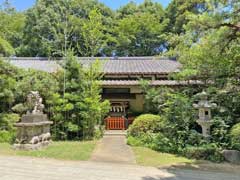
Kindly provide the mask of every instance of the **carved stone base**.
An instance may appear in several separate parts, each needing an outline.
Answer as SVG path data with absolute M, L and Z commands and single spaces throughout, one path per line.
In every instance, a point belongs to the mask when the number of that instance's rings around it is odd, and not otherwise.
M 42 148 L 46 147 L 52 142 L 50 141 L 43 141 L 45 142 L 41 142 L 37 144 L 15 144 L 13 145 L 13 149 L 18 150 L 23 150 L 27 151 L 34 150 L 38 150 Z

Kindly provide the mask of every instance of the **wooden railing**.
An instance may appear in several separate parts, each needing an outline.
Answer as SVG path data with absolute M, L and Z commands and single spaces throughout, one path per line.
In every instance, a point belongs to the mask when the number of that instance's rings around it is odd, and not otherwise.
M 105 119 L 106 127 L 107 130 L 124 130 L 125 128 L 125 119 L 122 117 L 109 117 Z

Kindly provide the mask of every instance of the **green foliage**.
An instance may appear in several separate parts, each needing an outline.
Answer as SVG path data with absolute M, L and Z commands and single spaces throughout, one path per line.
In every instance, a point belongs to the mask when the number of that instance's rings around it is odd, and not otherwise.
M 224 120 L 224 119 L 218 117 L 214 117 L 213 122 L 213 124 L 211 130 L 211 135 L 212 135 L 211 137 L 212 141 L 216 142 L 216 144 L 217 144 L 223 148 L 228 148 L 230 145 L 230 140 L 228 135 L 229 131 L 229 126 Z
M 101 80 L 100 67 L 98 61 L 97 61 L 92 64 L 87 68 L 83 68 L 77 60 L 73 55 L 72 52 L 68 52 L 63 67 L 65 69 L 60 79 L 62 89 L 63 97 L 56 93 L 53 93 L 48 102 L 50 105 L 50 112 L 54 121 L 53 134 L 56 139 L 92 139 L 96 136 L 98 136 L 102 122 L 102 120 L 108 112 L 110 105 L 108 101 L 101 101 L 100 93 L 101 89 L 98 80 Z
M 169 19 L 168 31 L 171 32 L 178 34 L 179 34 L 184 32 L 184 24 L 185 26 L 188 22 L 189 21 L 188 16 L 189 13 L 197 14 L 201 14 L 203 12 L 207 10 L 206 7 L 205 3 L 208 1 L 204 0 L 193 0 L 189 1 L 179 0 L 173 0 L 168 6 L 166 10 L 166 15 Z
M 184 153 L 186 157 L 196 159 L 201 159 L 208 160 L 216 162 L 220 162 L 224 160 L 224 159 L 220 151 L 221 150 L 217 148 L 215 144 L 209 144 L 205 145 L 197 147 L 189 147 L 185 148 Z
M 129 133 L 128 142 L 130 145 L 147 147 L 161 152 L 174 153 L 184 155 L 190 158 L 202 159 L 214 161 L 218 162 L 223 160 L 220 151 L 222 148 L 226 148 L 230 145 L 227 133 L 229 127 L 223 119 L 215 117 L 212 129 L 212 135 L 211 139 L 206 139 L 199 133 L 200 131 L 199 127 L 196 122 L 197 116 L 196 117 L 197 112 L 194 110 L 192 105 L 195 98 L 189 89 L 180 89 L 177 91 L 165 88 L 147 88 L 146 95 L 146 100 L 148 104 L 154 103 L 149 111 L 153 111 L 158 112 L 161 116 L 161 121 L 156 124 L 150 122 L 155 127 L 154 131 L 148 131 L 143 128 L 140 128 L 142 124 L 138 125 L 138 129 L 133 129 L 138 123 L 137 119 L 129 129 Z M 151 125 L 148 129 L 152 129 Z
M 222 82 L 216 85 L 222 85 L 222 83 L 228 83 L 228 77 L 232 77 L 235 76 L 237 64 L 236 65 L 237 58 L 239 54 L 236 52 L 237 48 L 239 52 L 239 33 L 237 33 L 238 29 L 236 25 L 239 20 L 239 16 L 236 16 L 235 12 L 238 12 L 239 7 L 239 3 L 235 1 L 223 1 L 221 0 L 215 3 L 211 1 L 205 4 L 206 11 L 201 12 L 200 14 L 188 13 L 188 17 L 189 21 L 185 26 L 186 33 L 181 35 L 173 36 L 172 35 L 173 39 L 177 39 L 178 42 L 176 46 L 173 51 L 173 56 L 177 56 L 184 66 L 184 69 L 197 70 L 198 79 L 206 80 L 210 79 L 217 83 Z M 230 9 L 227 12 L 226 9 Z
M 12 114 L 0 113 L 0 142 L 8 142 L 10 143 L 14 141 L 15 135 L 15 129 L 13 125 L 18 121 L 19 121 L 20 118 L 18 114 Z
M 14 55 L 18 48 L 22 42 L 23 28 L 24 30 L 25 22 L 25 17 L 24 13 L 20 12 L 18 12 L 13 8 L 9 2 L 10 1 L 5 1 L 2 6 L 0 4 L 0 25 L 1 29 L 0 30 L 0 55 L 7 56 Z
M 7 143 L 5 142 L 9 143 L 13 141 L 13 137 L 14 137 L 13 133 L 9 133 L 11 132 L 4 130 L 2 131 L 1 129 L 0 134 L 0 143 Z
M 141 115 L 136 118 L 133 123 L 129 128 L 128 131 L 129 135 L 134 136 L 141 136 L 141 134 L 144 134 L 149 132 L 153 133 L 160 130 L 162 127 L 162 120 L 160 116 L 151 114 L 143 114 L 145 115 Z
M 104 42 L 107 38 L 105 25 L 107 28 L 112 16 L 112 11 L 102 4 L 95 0 L 83 1 L 85 0 L 73 0 L 69 2 L 62 0 L 56 0 L 50 1 L 40 0 L 36 2 L 35 6 L 27 11 L 26 16 L 26 24 L 24 34 L 24 44 L 20 48 L 20 53 L 29 56 L 64 56 L 62 53 L 64 49 L 72 48 L 78 56 L 88 56 L 97 55 L 102 47 L 104 46 Z
M 232 128 L 230 133 L 232 146 L 234 149 L 240 150 L 240 123 L 236 124 L 232 127 Z
M 44 112 L 48 114 L 49 119 L 53 121 L 54 123 L 51 130 L 55 140 L 64 139 L 76 140 L 83 139 L 92 139 L 95 137 L 100 137 L 102 134 L 101 126 L 103 122 L 102 120 L 108 112 L 110 105 L 108 101 L 102 101 L 100 95 L 101 89 L 99 83 L 101 76 L 99 62 L 95 62 L 87 68 L 83 68 L 73 55 L 67 52 L 67 56 L 63 63 L 64 71 L 60 71 L 52 74 L 40 71 L 29 70 L 27 71 L 15 69 L 5 61 L 0 60 L 0 91 L 1 89 L 0 98 L 0 125 L 2 133 L 2 141 L 8 140 L 13 137 L 14 131 L 12 124 L 17 121 L 13 121 L 14 117 L 9 112 L 13 111 L 21 115 L 26 112 L 27 108 L 26 102 L 26 98 L 30 91 L 38 91 L 43 98 L 45 106 Z
M 82 48 L 82 54 L 85 56 L 95 56 L 100 53 L 100 50 L 102 50 L 106 44 L 106 37 L 104 32 L 106 31 L 105 28 L 105 26 L 103 24 L 103 16 L 100 12 L 99 10 L 95 9 L 89 12 L 89 19 L 84 20 L 82 26 L 82 38 L 84 43 L 81 44 Z
M 0 109 L 0 113 L 3 112 L 7 112 L 9 108 L 14 102 L 15 101 L 14 97 L 16 81 L 16 74 L 18 73 L 17 69 L 10 65 L 4 61 L 0 59 L 0 105 L 1 103 Z
M 172 138 L 172 141 L 176 143 L 176 146 L 183 147 L 186 142 L 188 142 L 189 134 L 191 134 L 191 128 L 196 126 L 194 117 L 195 111 L 192 106 L 192 99 L 188 97 L 186 93 L 181 92 L 180 90 L 175 92 L 171 89 L 162 87 L 164 88 L 151 88 L 146 91 L 145 98 L 145 105 L 148 107 L 144 108 L 149 111 L 147 112 L 151 112 L 158 113 L 164 120 L 164 130 L 166 131 L 167 137 Z
M 96 128 L 94 132 L 94 139 L 98 140 L 99 139 L 103 137 L 105 129 L 105 126 L 97 126 L 94 128 Z
M 14 50 L 10 43 L 0 37 L 0 56 L 5 56 L 6 57 L 14 54 Z
M 150 112 L 152 113 L 159 114 L 163 113 L 163 108 L 165 105 L 166 99 L 167 101 L 168 92 L 171 92 L 172 90 L 168 88 L 150 88 L 144 87 L 145 95 L 145 101 L 144 108 L 146 112 Z
M 148 56 L 155 55 L 164 50 L 163 44 L 164 42 L 164 29 L 167 23 L 166 21 L 159 23 L 159 18 L 152 14 L 148 13 L 142 13 L 138 14 L 134 14 L 126 17 L 122 19 L 118 22 L 118 26 L 116 27 L 117 37 L 117 54 L 123 56 Z
M 132 136 L 128 136 L 127 140 L 127 144 L 133 146 L 144 146 L 144 144 L 142 140 L 138 137 L 138 138 Z

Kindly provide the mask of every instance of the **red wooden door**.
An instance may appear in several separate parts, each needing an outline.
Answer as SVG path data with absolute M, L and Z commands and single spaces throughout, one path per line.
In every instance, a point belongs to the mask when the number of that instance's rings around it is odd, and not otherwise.
M 106 123 L 106 129 L 109 130 L 124 130 L 125 128 L 125 119 L 122 117 L 108 117 L 108 119 L 107 117 L 105 121 Z

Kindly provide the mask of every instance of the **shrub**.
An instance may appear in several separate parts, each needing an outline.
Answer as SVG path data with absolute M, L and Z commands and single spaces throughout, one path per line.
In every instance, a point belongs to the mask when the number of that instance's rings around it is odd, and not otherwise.
M 4 142 L 11 143 L 13 142 L 15 138 L 13 137 L 15 137 L 14 134 L 14 133 L 4 130 L 2 131 L 0 131 L 0 143 L 6 143 Z
M 144 144 L 141 140 L 140 138 L 132 137 L 134 136 L 129 136 L 127 139 L 127 144 L 133 146 L 144 146 Z
M 140 136 L 148 132 L 149 132 L 153 133 L 158 131 L 162 128 L 163 124 L 163 122 L 160 116 L 151 114 L 143 114 L 145 115 L 141 115 L 136 118 L 131 126 L 129 127 L 128 134 L 135 137 Z
M 94 139 L 98 139 L 102 138 L 104 134 L 105 126 L 96 126 L 95 128 L 94 135 Z
M 136 137 L 130 136 L 128 137 L 127 142 L 129 145 L 136 146 L 142 146 L 150 148 L 157 151 L 166 152 L 175 152 L 175 149 L 177 149 L 172 146 L 174 146 L 168 138 L 166 137 L 161 133 L 145 133 L 140 136 Z
M 220 162 L 224 160 L 224 159 L 220 151 L 221 150 L 217 148 L 215 144 L 209 144 L 205 145 L 196 147 L 190 146 L 185 148 L 184 153 L 185 156 L 189 158 L 195 159 L 199 159 L 208 160 L 215 162 Z
M 235 149 L 240 150 L 240 123 L 239 123 L 235 125 L 234 125 L 231 130 L 230 132 L 232 147 Z
M 16 123 L 19 119 L 19 115 L 15 114 L 1 114 L 0 112 L 0 142 L 7 142 L 12 143 L 15 139 L 15 128 L 13 127 L 14 123 Z
M 175 152 L 176 150 L 176 148 L 173 143 L 170 142 L 172 141 L 161 133 L 157 133 L 157 134 L 154 135 L 156 136 L 152 136 L 152 141 L 149 147 L 154 150 L 164 152 Z

